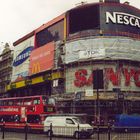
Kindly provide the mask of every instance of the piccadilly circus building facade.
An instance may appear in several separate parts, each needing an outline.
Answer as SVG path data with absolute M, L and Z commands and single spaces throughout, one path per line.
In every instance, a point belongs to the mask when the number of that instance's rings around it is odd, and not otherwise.
M 90 121 L 98 119 L 97 115 L 103 123 L 113 120 L 116 114 L 123 114 L 121 113 L 131 114 L 135 113 L 140 114 L 140 34 L 140 10 L 131 6 L 127 3 L 121 3 L 117 0 L 107 0 L 103 2 L 89 4 L 85 4 L 72 9 L 51 21 L 43 25 L 14 43 L 15 48 L 14 53 L 13 71 L 11 84 L 7 86 L 8 95 L 15 96 L 24 96 L 41 94 L 55 97 L 57 101 L 58 112 L 69 113 L 87 113 Z M 95 77 L 97 70 L 100 72 L 97 78 Z M 98 82 L 99 89 L 94 87 Z

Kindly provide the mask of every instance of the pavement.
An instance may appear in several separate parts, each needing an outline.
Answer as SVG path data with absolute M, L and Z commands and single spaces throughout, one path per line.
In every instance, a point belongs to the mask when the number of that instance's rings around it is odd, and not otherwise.
M 40 134 L 38 133 L 39 134 L 35 133 L 37 134 L 28 133 L 27 138 L 28 139 L 25 139 L 25 133 L 9 132 L 5 132 L 4 139 L 2 137 L 2 132 L 0 132 L 0 140 L 50 140 L 51 139 L 44 134 Z M 140 140 L 140 133 L 111 133 L 110 138 L 110 140 Z M 100 133 L 99 138 L 99 140 L 109 140 L 109 136 L 108 133 Z M 59 137 L 52 137 L 52 140 L 74 140 L 73 138 Z M 98 138 L 97 134 L 95 134 L 91 137 L 93 138 L 87 139 L 83 139 L 85 140 L 97 140 L 97 136 Z M 82 139 L 78 139 L 81 140 L 82 140 Z

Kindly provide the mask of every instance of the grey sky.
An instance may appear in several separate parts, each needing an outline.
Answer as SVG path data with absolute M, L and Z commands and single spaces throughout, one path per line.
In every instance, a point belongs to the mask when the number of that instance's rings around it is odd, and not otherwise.
M 42 24 L 47 22 L 52 19 L 66 11 L 74 7 L 76 7 L 74 6 L 82 1 L 86 1 L 89 3 L 93 2 L 97 2 L 100 0 L 0 0 L 0 19 L 1 17 L 0 24 L 0 47 L 2 44 L 1 42 L 8 42 L 11 44 L 15 41 L 22 37 L 28 33 L 42 25 Z M 130 2 L 130 5 L 132 5 L 138 8 L 140 8 L 140 2 L 139 0 L 126 0 L 128 1 Z M 125 0 L 121 0 L 121 3 L 123 3 Z

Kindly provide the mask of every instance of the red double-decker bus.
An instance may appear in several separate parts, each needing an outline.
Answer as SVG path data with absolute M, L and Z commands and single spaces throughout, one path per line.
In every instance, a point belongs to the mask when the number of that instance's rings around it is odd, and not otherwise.
M 1 124 L 5 123 L 5 127 L 8 128 L 10 128 L 23 129 L 26 123 L 28 123 L 29 127 L 33 130 L 37 129 L 40 130 L 42 129 L 43 131 L 43 122 L 46 116 L 50 114 L 56 114 L 55 101 L 53 98 L 51 98 L 44 96 L 28 96 L 26 97 L 22 97 L 6 98 L 0 99 L 0 122 Z

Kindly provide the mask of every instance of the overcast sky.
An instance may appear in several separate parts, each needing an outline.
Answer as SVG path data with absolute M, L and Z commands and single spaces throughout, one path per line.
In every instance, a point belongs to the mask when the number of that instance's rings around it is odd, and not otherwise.
M 72 8 L 82 1 L 85 1 L 89 3 L 96 2 L 100 1 L 98 0 L 0 0 L 0 46 L 2 46 L 2 42 L 7 42 L 11 44 L 20 38 L 37 28 L 43 24 L 54 18 L 59 15 Z M 132 5 L 138 8 L 140 8 L 140 0 L 128 0 L 130 3 L 130 5 Z M 127 0 L 122 0 L 121 0 L 121 4 L 122 3 Z

